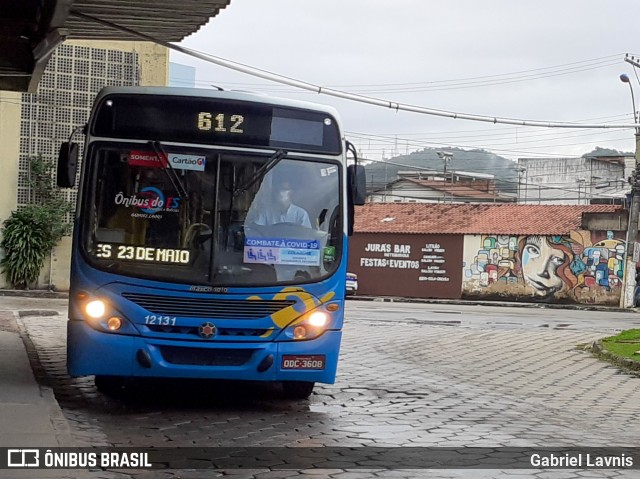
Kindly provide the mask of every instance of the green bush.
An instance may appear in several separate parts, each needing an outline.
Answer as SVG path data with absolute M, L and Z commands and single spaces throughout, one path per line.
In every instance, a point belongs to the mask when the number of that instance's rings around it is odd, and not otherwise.
M 31 204 L 12 212 L 11 216 L 3 222 L 2 240 L 0 245 L 4 251 L 4 256 L 0 262 L 0 268 L 10 284 L 17 288 L 27 288 L 36 282 L 47 256 L 55 245 L 70 229 L 70 225 L 65 222 L 65 217 L 71 210 L 70 204 L 58 195 L 57 191 L 53 185 L 51 173 L 53 165 L 40 157 L 30 158 L 30 174 L 27 179 L 31 187 Z
M 51 241 L 49 237 L 47 225 L 43 224 L 41 216 L 36 209 L 29 207 L 20 211 L 14 211 L 4 223 L 2 245 L 5 256 L 0 262 L 3 272 L 11 284 L 18 288 L 26 288 L 37 280 L 50 247 Z

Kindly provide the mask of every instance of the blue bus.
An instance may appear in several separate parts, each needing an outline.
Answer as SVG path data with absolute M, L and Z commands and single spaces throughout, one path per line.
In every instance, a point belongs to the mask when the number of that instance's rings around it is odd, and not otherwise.
M 68 372 L 72 377 L 94 375 L 97 388 L 110 395 L 120 391 L 131 378 L 208 378 L 281 382 L 287 398 L 308 398 L 316 382 L 331 383 L 335 381 L 344 316 L 347 240 L 353 225 L 353 206 L 364 202 L 364 168 L 357 164 L 354 147 L 344 139 L 337 113 L 330 107 L 248 93 L 161 87 L 106 87 L 97 96 L 87 125 L 73 238 L 67 353 Z M 73 187 L 78 161 L 78 144 L 63 143 L 58 160 L 58 186 Z M 354 154 L 354 164 L 347 165 L 347 152 Z

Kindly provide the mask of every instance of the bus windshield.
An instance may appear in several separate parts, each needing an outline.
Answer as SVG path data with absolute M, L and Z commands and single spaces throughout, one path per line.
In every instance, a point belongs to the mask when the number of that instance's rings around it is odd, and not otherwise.
M 84 255 L 94 267 L 122 275 L 208 287 L 278 285 L 318 281 L 337 270 L 342 253 L 341 181 L 339 163 L 315 158 L 298 158 L 278 151 L 275 155 L 185 146 L 98 142 L 90 144 L 87 159 L 88 171 L 82 229 L 82 247 Z

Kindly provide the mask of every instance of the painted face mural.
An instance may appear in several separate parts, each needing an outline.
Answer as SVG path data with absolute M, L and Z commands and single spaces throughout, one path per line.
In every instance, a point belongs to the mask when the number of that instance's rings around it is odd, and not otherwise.
M 464 266 L 465 279 L 464 286 L 466 294 L 479 296 L 496 295 L 502 298 L 510 296 L 519 297 L 534 296 L 541 299 L 564 298 L 586 303 L 608 301 L 613 304 L 619 294 L 623 272 L 625 244 L 624 240 L 615 238 L 614 232 L 607 232 L 606 236 L 585 231 L 577 231 L 569 235 L 555 236 L 533 235 L 529 236 L 481 235 L 479 246 Z
M 558 269 L 566 263 L 568 259 L 566 252 L 557 245 L 550 244 L 545 237 L 539 236 L 530 236 L 525 239 L 521 254 L 522 270 L 523 278 L 526 284 L 534 289 L 538 295 L 547 296 L 562 289 L 564 283 L 562 278 L 558 274 Z

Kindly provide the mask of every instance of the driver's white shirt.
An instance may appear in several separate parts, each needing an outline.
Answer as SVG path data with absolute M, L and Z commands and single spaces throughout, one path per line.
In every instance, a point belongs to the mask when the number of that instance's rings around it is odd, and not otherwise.
M 285 213 L 283 213 L 272 209 L 259 213 L 255 221 L 256 224 L 261 225 L 273 225 L 279 223 L 294 223 L 311 229 L 311 225 L 308 213 L 304 209 L 293 204 L 291 204 Z

